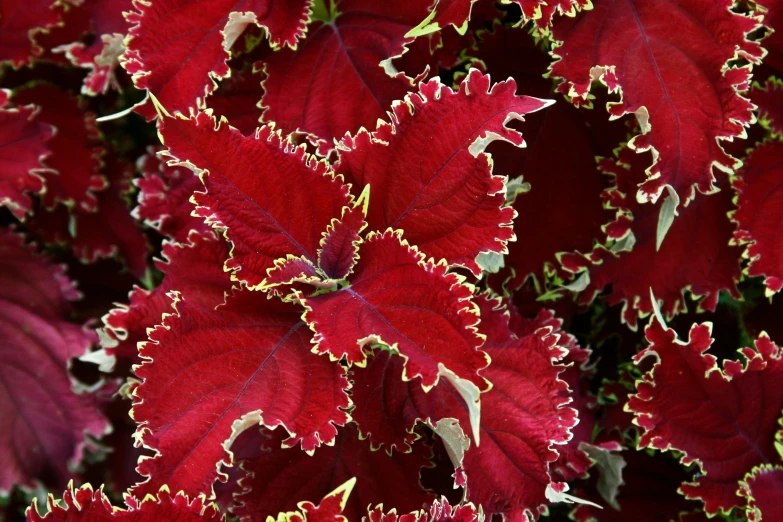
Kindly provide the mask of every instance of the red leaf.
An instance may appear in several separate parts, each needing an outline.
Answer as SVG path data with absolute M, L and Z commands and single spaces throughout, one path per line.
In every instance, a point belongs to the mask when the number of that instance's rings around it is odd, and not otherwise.
M 569 351 L 563 362 L 566 368 L 562 373 L 560 378 L 569 385 L 570 393 L 565 395 L 573 398 L 570 407 L 577 411 L 579 423 L 571 429 L 573 435 L 566 445 L 558 449 L 559 457 L 557 461 L 552 467 L 561 476 L 564 481 L 570 481 L 579 478 L 585 478 L 592 462 L 584 448 L 583 443 L 592 445 L 597 421 L 595 411 L 597 404 L 595 397 L 590 393 L 590 384 L 587 378 L 592 376 L 593 371 L 588 369 L 588 365 L 591 351 L 578 346 L 576 339 L 568 334 L 560 331 L 562 321 L 555 319 L 550 311 L 542 311 L 538 318 L 548 315 L 553 323 L 554 331 L 562 336 L 560 341 Z
M 331 4 L 336 12 L 323 13 L 332 20 L 313 23 L 310 34 L 296 52 L 284 50 L 269 57 L 264 64 L 268 77 L 264 84 L 265 93 L 261 103 L 265 107 L 264 120 L 278 123 L 288 132 L 299 130 L 312 134 L 326 144 L 348 132 L 357 132 L 361 126 L 370 127 L 390 108 L 393 101 L 401 99 L 412 86 L 410 79 L 400 74 L 390 78 L 380 64 L 401 54 L 406 44 L 413 40 L 404 35 L 427 16 L 428 0 L 401 0 L 393 2 L 368 2 L 361 0 L 341 0 Z
M 227 243 L 214 237 L 202 236 L 194 232 L 190 235 L 188 244 L 183 244 L 164 242 L 162 250 L 163 260 L 155 260 L 155 266 L 166 275 L 160 285 L 151 291 L 136 287 L 129 295 L 129 305 L 123 305 L 109 312 L 104 318 L 107 331 L 118 344 L 106 347 L 109 355 L 137 360 L 137 343 L 147 341 L 147 329 L 160 324 L 163 313 L 171 313 L 171 299 L 167 294 L 173 290 L 180 292 L 189 304 L 213 309 L 224 302 L 224 293 L 231 289 L 230 277 L 222 269 L 223 262 L 229 257 L 229 249 Z
M 44 187 L 42 174 L 48 170 L 43 161 L 51 154 L 47 144 L 53 134 L 52 126 L 37 120 L 38 110 L 35 105 L 27 105 L 19 107 L 6 107 L 11 92 L 0 89 L 0 146 L 5 152 L 0 158 L 0 205 L 8 207 L 17 218 L 22 219 L 31 209 L 32 202 L 27 193 L 40 193 Z
M 471 17 L 471 13 L 474 3 L 478 0 L 437 0 L 431 11 L 430 15 L 416 28 L 415 34 L 426 34 L 431 32 L 444 30 L 448 25 L 452 25 L 457 31 L 464 32 Z
M 85 10 L 90 22 L 89 29 L 94 38 L 92 43 L 87 45 L 79 41 L 74 41 L 55 49 L 55 52 L 64 52 L 73 65 L 82 67 L 90 70 L 84 80 L 82 94 L 93 96 L 105 93 L 110 86 L 116 87 L 115 71 L 119 63 L 119 59 L 125 50 L 124 39 L 128 30 L 128 25 L 122 13 L 131 11 L 133 6 L 132 0 L 90 0 L 77 8 Z
M 731 360 L 725 361 L 722 370 L 716 363 L 716 358 L 706 352 L 712 342 L 710 323 L 691 327 L 688 344 L 677 341 L 674 330 L 664 330 L 655 320 L 646 330 L 647 340 L 651 345 L 636 356 L 636 363 L 650 355 L 658 361 L 637 385 L 637 394 L 631 397 L 627 407 L 637 415 L 635 421 L 643 430 L 638 446 L 664 450 L 674 449 L 684 453 L 683 463 L 697 462 L 701 470 L 694 482 L 682 484 L 681 489 L 687 498 L 702 499 L 709 515 L 745 504 L 737 494 L 738 484 L 748 470 L 757 465 L 781 460 L 775 449 L 775 434 L 783 404 L 783 365 L 779 348 L 762 334 L 755 343 L 755 349 L 744 348 L 739 351 L 746 360 L 746 364 Z
M 595 416 L 596 400 L 589 392 L 589 384 L 584 378 L 592 373 L 587 367 L 591 351 L 580 347 L 576 338 L 562 330 L 562 320 L 556 317 L 552 310 L 542 309 L 532 318 L 523 317 L 509 300 L 492 298 L 487 292 L 474 298 L 481 312 L 480 332 L 487 337 L 486 342 L 487 347 L 513 346 L 513 339 L 532 336 L 541 328 L 548 328 L 553 335 L 559 335 L 558 345 L 569 352 L 561 361 L 565 368 L 558 377 L 568 385 L 569 390 L 561 394 L 564 398 L 571 398 L 569 406 L 576 411 L 579 423 L 571 428 L 572 437 L 567 443 L 557 449 L 559 455 L 557 461 L 550 467 L 561 479 L 569 481 L 579 478 L 585 478 L 592 462 L 586 452 L 581 447 L 581 443 L 592 443 L 596 420 Z
M 359 244 L 361 240 L 359 235 L 366 226 L 364 213 L 358 207 L 344 210 L 341 221 L 334 220 L 325 233 L 318 254 L 318 266 L 329 279 L 340 280 L 346 278 L 352 271 L 359 258 Z
M 318 266 L 313 265 L 305 256 L 299 257 L 288 255 L 285 259 L 277 260 L 273 269 L 269 270 L 264 289 L 266 290 L 279 286 L 290 285 L 292 290 L 288 295 L 294 298 L 299 291 L 308 292 L 313 289 L 305 285 L 310 285 L 322 289 L 333 289 L 352 272 L 359 257 L 360 232 L 366 227 L 363 210 L 359 208 L 344 207 L 342 220 L 333 219 L 323 236 L 318 253 Z M 272 292 L 278 295 L 279 291 L 276 288 Z
M 433 9 L 432 15 L 419 25 L 417 34 L 425 34 L 433 31 L 445 29 L 448 24 L 460 31 L 464 31 L 471 16 L 473 5 L 478 0 L 439 0 Z M 543 31 L 549 27 L 555 14 L 567 14 L 573 17 L 577 7 L 583 8 L 591 4 L 586 0 L 510 0 L 506 3 L 515 3 L 521 8 L 524 19 L 533 20 L 537 28 Z
M 299 319 L 301 309 L 269 298 L 261 293 L 242 291 L 217 311 L 181 300 L 176 303 L 177 314 L 169 316 L 148 335 L 152 342 L 143 345 L 139 355 L 148 360 L 135 371 L 142 382 L 135 391 L 133 416 L 139 425 L 139 442 L 158 451 L 156 456 L 140 462 L 138 471 L 150 479 L 135 487 L 132 493 L 140 498 L 167 483 L 172 490 L 183 490 L 191 494 L 212 493 L 212 482 L 221 476 L 220 465 L 232 466 L 231 442 L 242 431 L 254 425 L 284 426 L 290 435 L 285 444 L 292 447 L 300 442 L 304 450 L 311 451 L 323 443 L 332 443 L 337 432 L 335 425 L 342 425 L 350 419 L 343 410 L 351 405 L 345 391 L 349 386 L 341 366 L 311 352 L 311 335 L 305 323 Z M 285 394 L 279 394 L 281 386 L 285 386 Z
M 199 497 L 191 501 L 182 492 L 172 497 L 167 488 L 161 488 L 156 497 L 150 496 L 139 503 L 131 497 L 126 497 L 127 509 L 114 508 L 102 489 L 95 492 L 89 484 L 76 490 L 70 488 L 65 491 L 63 502 L 56 501 L 50 494 L 47 501 L 48 513 L 42 517 L 38 513 L 37 499 L 34 499 L 32 507 L 28 508 L 27 515 L 28 522 L 102 522 L 120 519 L 129 522 L 152 522 L 167 520 L 179 522 L 224 521 L 225 517 L 221 515 L 215 504 L 204 505 L 204 499 Z M 292 522 L 347 522 L 342 512 L 353 487 L 353 481 L 348 481 L 324 497 L 318 506 L 305 500 L 297 504 L 298 511 L 281 514 L 277 519 Z
M 766 126 L 774 133 L 779 135 L 783 134 L 783 82 L 771 77 L 766 82 L 763 89 L 755 83 L 749 92 L 749 97 L 752 103 L 758 106 L 759 113 L 762 123 Z
M 783 496 L 783 467 L 777 466 L 765 465 L 757 468 L 747 475 L 741 484 L 739 494 L 746 498 L 748 504 L 747 517 L 749 522 L 758 522 L 762 520 L 774 521 L 783 519 L 783 505 L 780 501 Z
M 737 223 L 735 239 L 742 244 L 748 244 L 745 255 L 751 260 L 746 271 L 751 277 L 764 276 L 767 293 L 770 296 L 783 288 L 783 243 L 780 236 L 780 224 L 783 219 L 783 164 L 781 160 L 783 145 L 776 141 L 771 141 L 760 146 L 752 152 L 746 160 L 746 165 L 733 185 L 739 194 L 737 202 L 738 208 L 732 219 Z
M 131 522 L 151 522 L 165 520 L 180 522 L 191 522 L 208 521 L 219 522 L 224 520 L 214 504 L 205 505 L 202 497 L 191 500 L 181 492 L 172 497 L 168 490 L 163 489 L 155 496 L 151 496 L 140 503 L 127 496 L 126 501 L 130 506 L 126 509 L 113 507 L 110 500 L 101 489 L 96 491 L 88 484 L 75 490 L 71 486 L 65 491 L 63 501 L 58 501 L 50 494 L 47 500 L 48 512 L 43 516 L 39 516 L 37 499 L 34 499 L 33 504 L 27 511 L 27 521 L 32 522 L 102 522 L 116 520 Z
M 226 125 L 215 126 L 213 118 L 206 112 L 191 119 L 167 118 L 162 124 L 161 132 L 170 155 L 185 163 L 202 177 L 207 192 L 194 194 L 199 214 L 214 225 L 227 228 L 226 235 L 233 245 L 232 256 L 225 268 L 237 271 L 233 276 L 253 287 L 263 287 L 267 272 L 277 259 L 285 259 L 287 255 L 302 256 L 314 265 L 322 234 L 351 200 L 348 190 L 324 162 L 315 160 L 306 154 L 303 147 L 297 147 L 267 126 L 260 128 L 255 136 L 247 137 Z M 302 212 L 307 212 L 307 219 L 302 218 Z
M 471 503 L 463 504 L 452 507 L 444 497 L 442 500 L 435 500 L 429 510 L 423 510 L 398 516 L 395 510 L 391 510 L 387 514 L 385 509 L 381 506 L 369 509 L 368 516 L 363 518 L 363 522 L 484 522 L 483 514 Z
M 603 170 L 616 176 L 617 186 L 605 194 L 608 204 L 620 209 L 617 220 L 606 228 L 609 237 L 619 241 L 628 239 L 630 232 L 635 239 L 631 252 L 620 251 L 616 254 L 604 249 L 595 250 L 593 256 L 601 263 L 589 269 L 590 283 L 581 297 L 581 303 L 588 303 L 607 286 L 612 285 L 606 299 L 609 304 L 623 303 L 622 319 L 632 328 L 636 328 L 638 316 L 645 316 L 653 312 L 650 296 L 650 288 L 657 300 L 662 301 L 661 310 L 668 319 L 686 310 L 684 295 L 686 288 L 694 297 L 700 297 L 698 310 L 714 310 L 717 304 L 720 290 L 739 298 L 736 282 L 741 278 L 740 262 L 741 248 L 728 245 L 732 237 L 732 225 L 726 214 L 733 208 L 731 191 L 726 189 L 708 198 L 700 198 L 685 208 L 681 208 L 659 250 L 656 250 L 656 237 L 659 214 L 657 206 L 637 203 L 632 190 L 644 176 L 645 157 L 624 148 L 617 162 L 602 159 L 600 166 Z
M 53 208 L 57 202 L 73 205 L 88 211 L 94 211 L 98 202 L 95 192 L 105 189 L 107 185 L 106 180 L 99 173 L 103 151 L 95 124 L 94 114 L 85 111 L 79 100 L 54 85 L 40 83 L 21 89 L 14 94 L 13 101 L 19 105 L 34 104 L 40 107 L 38 120 L 55 126 L 56 132 L 47 143 L 52 155 L 45 161 L 51 172 L 44 173 L 46 188 L 43 201 L 47 208 Z
M 503 317 L 501 309 L 494 311 L 501 316 L 490 320 L 492 330 L 484 330 L 488 338 L 484 348 L 492 359 L 492 364 L 482 372 L 495 386 L 481 396 L 480 446 L 471 444 L 456 475 L 458 486 L 467 482 L 467 500 L 482 506 L 486 515 L 501 514 L 513 520 L 524 520 L 525 513 L 540 514 L 546 501 L 545 492 L 550 483 L 549 466 L 558 458 L 552 444 L 565 444 L 571 436 L 569 430 L 576 422 L 575 411 L 564 406 L 568 403 L 566 383 L 558 378 L 564 367 L 552 363 L 565 355 L 565 350 L 556 344 L 559 336 L 550 334 L 550 326 L 521 338 L 501 335 L 504 328 L 508 334 L 508 316 Z M 375 444 L 387 444 L 402 448 L 417 422 L 422 421 L 437 425 L 442 419 L 455 418 L 464 430 L 469 426 L 468 408 L 450 384 L 443 383 L 425 394 L 420 387 L 402 382 L 399 378 L 404 361 L 385 351 L 378 350 L 365 369 L 355 369 L 353 392 L 356 409 L 352 414 L 366 436 Z
M 278 511 L 293 510 L 297 499 L 317 497 L 355 476 L 357 483 L 344 511 L 349 521 L 359 521 L 366 512 L 368 506 L 382 504 L 389 509 L 396 508 L 402 512 L 419 509 L 433 500 L 433 495 L 423 491 L 419 485 L 419 473 L 421 468 L 429 465 L 429 448 L 423 444 L 414 445 L 411 453 L 397 454 L 393 458 L 381 451 L 371 451 L 369 442 L 360 440 L 354 424 L 349 424 L 339 430 L 334 445 L 319 447 L 312 457 L 296 449 L 280 448 L 283 437 L 276 429 L 261 457 L 243 461 L 242 467 L 248 475 L 240 481 L 246 492 L 236 497 L 239 505 L 231 511 L 246 521 L 264 520 Z
M 329 354 L 335 360 L 346 357 L 348 364 L 363 364 L 367 357 L 366 345 L 383 344 L 401 355 L 405 360 L 404 380 L 421 377 L 421 386 L 427 389 L 438 383 L 441 365 L 463 379 L 471 381 L 481 390 L 488 390 L 488 382 L 477 373 L 489 363 L 485 354 L 477 348 L 482 343 L 474 328 L 478 320 L 471 302 L 471 288 L 461 283 L 461 278 L 453 273 L 446 274 L 447 265 L 423 261 L 423 255 L 400 239 L 397 233 L 389 231 L 383 234 L 371 234 L 360 249 L 360 258 L 349 281 L 350 285 L 335 292 L 304 298 L 304 304 L 308 309 L 304 317 L 316 334 L 316 352 Z
M 370 185 L 370 202 L 367 220 L 371 229 L 380 231 L 390 228 L 403 229 L 407 240 L 415 244 L 428 256 L 467 267 L 477 276 L 482 272 L 474 258 L 481 252 L 503 252 L 507 241 L 515 238 L 510 227 L 515 213 L 509 208 L 503 208 L 505 192 L 502 178 L 493 175 L 489 156 L 482 152 L 491 141 L 501 140 L 524 147 L 523 135 L 505 125 L 512 120 L 522 120 L 522 115 L 545 107 L 548 102 L 514 94 L 516 86 L 513 80 L 496 84 L 490 88 L 490 79 L 473 68 L 456 92 L 434 80 L 420 86 L 419 92 L 394 105 L 391 124 L 381 123 L 373 134 L 361 130 L 354 138 L 346 136 L 339 145 L 340 163 L 336 170 L 357 186 Z
M 134 83 L 138 89 L 147 89 L 172 113 L 179 112 L 187 116 L 195 109 L 203 108 L 205 96 L 213 91 L 215 80 L 227 77 L 230 71 L 227 62 L 230 48 L 248 25 L 254 24 L 266 29 L 272 47 L 287 46 L 295 49 L 298 40 L 304 36 L 309 19 L 311 2 L 306 0 L 215 0 L 206 5 L 185 0 L 167 0 L 150 4 L 138 1 L 133 4 L 139 11 L 128 14 L 127 20 L 132 24 L 127 50 L 121 61 L 126 70 L 132 75 Z M 156 114 L 149 102 L 141 111 L 149 120 Z
M 312 285 L 319 288 L 334 288 L 336 282 L 332 280 L 326 279 L 325 275 L 309 261 L 304 257 L 297 257 L 290 255 L 286 259 L 276 261 L 273 269 L 268 270 L 268 276 L 262 289 L 278 295 L 280 294 L 274 287 L 289 285 L 296 286 L 296 283 L 303 283 Z
M 733 0 L 679 0 L 672 2 L 657 0 L 639 0 L 632 2 L 613 0 L 595 1 L 593 10 L 584 12 L 575 18 L 562 18 L 553 26 L 553 37 L 559 43 L 554 52 L 561 59 L 552 65 L 552 75 L 563 79 L 559 89 L 580 104 L 587 103 L 591 81 L 598 78 L 613 92 L 621 92 L 622 100 L 606 106 L 614 117 L 635 112 L 643 132 L 630 143 L 638 152 L 653 149 L 656 153 L 647 179 L 638 191 L 639 201 L 656 201 L 666 185 L 672 186 L 685 203 L 695 197 L 694 187 L 704 194 L 715 192 L 713 167 L 729 172 L 741 164 L 724 152 L 718 141 L 745 135 L 744 127 L 753 122 L 752 105 L 736 92 L 747 88 L 750 68 L 723 67 L 737 55 L 757 64 L 763 54 L 758 43 L 748 41 L 745 36 L 757 27 L 757 20 L 731 11 Z M 661 23 L 660 12 L 667 12 L 666 23 Z
M 551 24 L 555 14 L 573 16 L 577 13 L 577 9 L 583 9 L 592 7 L 590 0 L 511 0 L 515 3 L 519 5 L 525 17 L 533 20 L 536 26 L 541 32 L 545 32 Z
M 164 235 L 176 241 L 183 242 L 187 240 L 192 229 L 203 235 L 211 234 L 211 228 L 202 218 L 191 215 L 196 206 L 189 199 L 198 190 L 202 189 L 203 185 L 197 176 L 190 170 L 186 168 L 166 165 L 159 157 L 156 150 L 151 147 L 145 155 L 140 158 L 138 165 L 143 177 L 134 180 L 134 184 L 139 188 L 138 200 L 140 204 L 133 211 L 134 216 Z
M 59 20 L 57 24 L 44 32 L 40 32 L 35 35 L 35 43 L 41 48 L 41 52 L 35 57 L 36 65 L 40 62 L 50 62 L 67 67 L 71 65 L 69 59 L 60 52 L 60 47 L 82 39 L 88 33 L 90 25 L 90 18 L 87 7 L 88 2 L 83 2 L 78 6 L 68 2 L 57 2 L 51 7 Z
M 0 62 L 10 62 L 15 69 L 29 64 L 33 57 L 40 55 L 42 50 L 34 41 L 36 34 L 43 32 L 54 27 L 60 20 L 60 13 L 52 8 L 56 1 L 50 0 L 36 0 L 32 2 L 24 2 L 19 0 L 3 1 L 0 7 L 0 48 Z
M 85 354 L 94 340 L 94 334 L 83 327 L 65 321 L 70 302 L 80 295 L 67 279 L 62 266 L 55 266 L 39 255 L 9 228 L 0 232 L 0 340 L 0 413 L 7 428 L 0 431 L 0 491 L 8 491 L 15 485 L 33 488 L 38 480 L 46 478 L 62 485 L 71 475 L 70 467 L 81 460 L 86 434 L 99 438 L 109 429 L 108 421 L 99 413 L 96 397 L 89 393 L 75 393 L 68 369 L 70 359 Z

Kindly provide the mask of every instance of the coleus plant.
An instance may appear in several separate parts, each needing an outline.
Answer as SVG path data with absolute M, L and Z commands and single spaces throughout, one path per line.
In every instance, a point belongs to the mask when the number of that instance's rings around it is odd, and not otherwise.
M 550 0 L 455 0 L 383 2 L 364 0 L 145 1 L 37 0 L 0 5 L 0 141 L 0 333 L 0 408 L 8 425 L 0 435 L 0 496 L 6 520 L 234 520 L 414 522 L 509 520 L 644 521 L 779 520 L 783 486 L 783 368 L 780 325 L 783 125 L 778 1 Z

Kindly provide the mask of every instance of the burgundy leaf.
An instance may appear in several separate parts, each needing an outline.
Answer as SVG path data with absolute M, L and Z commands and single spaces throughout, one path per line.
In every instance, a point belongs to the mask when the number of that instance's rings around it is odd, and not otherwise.
M 34 487 L 39 480 L 51 481 L 60 487 L 72 476 L 69 468 L 81 461 L 86 434 L 99 438 L 111 427 L 99 411 L 95 395 L 87 392 L 77 393 L 68 371 L 70 360 L 84 354 L 95 340 L 93 333 L 79 325 L 66 321 L 70 301 L 81 296 L 65 275 L 63 266 L 54 265 L 39 254 L 11 229 L 4 229 L 0 234 L 0 339 L 0 411 L 7 427 L 0 431 L 0 491 L 8 491 L 15 485 Z
M 710 323 L 696 324 L 691 328 L 688 343 L 678 341 L 674 330 L 666 330 L 655 321 L 645 329 L 650 346 L 636 356 L 636 363 L 651 355 L 656 359 L 653 369 L 637 382 L 637 394 L 630 399 L 627 408 L 635 413 L 635 421 L 643 430 L 638 446 L 664 450 L 674 449 L 683 453 L 683 463 L 697 463 L 701 471 L 693 482 L 683 484 L 680 489 L 687 498 L 701 499 L 709 515 L 744 505 L 743 499 L 735 494 L 747 470 L 758 465 L 781 461 L 776 449 L 776 432 L 779 428 L 778 420 L 783 409 L 783 387 L 779 386 L 783 373 L 780 349 L 763 335 L 756 340 L 754 348 L 742 348 L 740 352 L 746 363 L 726 359 L 721 370 L 713 355 L 706 353 L 712 341 Z
M 724 67 L 737 55 L 757 64 L 763 54 L 760 45 L 745 38 L 759 26 L 755 19 L 732 12 L 733 0 L 678 0 L 673 2 L 661 0 L 595 0 L 592 10 L 583 12 L 576 18 L 562 18 L 553 26 L 553 36 L 557 43 L 554 53 L 559 60 L 552 65 L 552 75 L 562 79 L 559 90 L 580 104 L 587 103 L 592 80 L 600 80 L 613 92 L 621 94 L 621 100 L 607 105 L 612 117 L 635 113 L 643 132 L 629 143 L 638 151 L 655 150 L 646 180 L 638 191 L 639 201 L 656 201 L 666 185 L 671 186 L 685 203 L 695 198 L 694 188 L 705 194 L 715 192 L 713 167 L 725 171 L 736 169 L 741 164 L 723 151 L 720 142 L 745 135 L 744 127 L 753 122 L 752 105 L 737 92 L 747 88 L 750 76 L 750 68 Z M 661 23 L 661 12 L 667 13 L 666 23 Z

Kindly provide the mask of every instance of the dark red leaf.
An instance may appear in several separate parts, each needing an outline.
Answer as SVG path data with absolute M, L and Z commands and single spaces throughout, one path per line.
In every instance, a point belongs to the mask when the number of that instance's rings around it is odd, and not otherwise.
M 44 188 L 42 173 L 49 171 L 43 161 L 51 154 L 47 144 L 54 132 L 52 127 L 36 118 L 39 109 L 34 105 L 26 105 L 19 107 L 7 107 L 10 91 L 0 89 L 0 151 L 0 205 L 8 207 L 17 218 L 22 219 L 31 209 L 32 201 L 27 193 L 40 193 Z
M 755 83 L 749 92 L 749 98 L 754 104 L 758 106 L 760 118 L 763 125 L 767 126 L 774 133 L 779 135 L 783 134 L 783 83 L 773 77 L 766 81 L 763 88 Z
M 728 245 L 732 237 L 732 225 L 727 215 L 733 208 L 731 191 L 726 189 L 708 198 L 699 198 L 685 208 L 681 208 L 659 250 L 655 250 L 659 212 L 657 205 L 638 203 L 634 196 L 634 187 L 644 179 L 645 156 L 635 154 L 628 148 L 622 150 L 618 161 L 601 160 L 601 169 L 616 176 L 616 188 L 611 189 L 604 195 L 608 204 L 619 209 L 618 218 L 606 228 L 609 237 L 619 242 L 629 242 L 629 233 L 635 238 L 630 251 L 620 250 L 616 253 L 605 249 L 596 249 L 592 256 L 601 263 L 589 268 L 590 282 L 581 297 L 581 303 L 588 303 L 607 286 L 611 285 L 611 289 L 605 300 L 612 305 L 623 303 L 622 319 L 632 328 L 636 328 L 638 316 L 645 316 L 652 313 L 651 290 L 657 300 L 662 301 L 661 310 L 668 319 L 687 309 L 684 296 L 687 289 L 693 297 L 700 298 L 697 310 L 715 310 L 721 290 L 739 298 L 736 282 L 741 278 L 740 260 L 741 248 Z
M 766 465 L 755 469 L 745 477 L 740 489 L 739 494 L 746 498 L 748 504 L 747 517 L 749 522 L 772 521 L 783 519 L 783 505 L 780 501 L 783 496 L 783 467 Z
M 19 105 L 34 104 L 40 107 L 39 121 L 52 125 L 57 130 L 47 144 L 52 153 L 45 163 L 52 171 L 44 173 L 46 189 L 43 199 L 45 206 L 51 209 L 59 202 L 93 212 L 97 205 L 96 192 L 105 189 L 107 185 L 106 180 L 100 175 L 101 159 L 103 152 L 95 122 L 94 114 L 85 110 L 79 100 L 54 85 L 40 83 L 18 90 L 13 97 L 13 102 Z
M 780 227 L 783 220 L 783 155 L 783 145 L 776 141 L 770 141 L 760 146 L 750 154 L 743 169 L 733 185 L 738 192 L 737 209 L 732 218 L 738 225 L 734 236 L 737 241 L 748 245 L 745 255 L 751 260 L 746 271 L 751 277 L 764 276 L 767 292 L 770 296 L 783 288 L 783 242 L 781 242 Z
M 11 303 L 23 308 L 45 319 L 55 319 L 67 317 L 72 309 L 70 302 L 80 299 L 81 294 L 67 277 L 64 265 L 54 265 L 37 253 L 32 245 L 25 245 L 23 237 L 14 233 L 12 229 L 3 228 L 0 232 L 2 251 L 0 258 L 0 265 L 4 268 L 0 272 L 0 297 L 6 303 Z
M 88 211 L 80 207 L 69 208 L 59 203 L 53 210 L 41 208 L 36 211 L 29 223 L 29 229 L 34 236 L 41 238 L 44 242 L 63 245 L 71 249 L 75 257 L 84 263 L 92 264 L 100 259 L 117 258 L 125 262 L 130 272 L 138 279 L 143 278 L 147 269 L 147 259 L 150 249 L 147 239 L 139 225 L 131 214 L 127 198 L 132 188 L 130 182 L 133 175 L 133 167 L 111 150 L 102 168 L 103 179 L 109 181 L 109 187 L 96 194 L 96 208 Z
M 595 162 L 596 151 L 590 138 L 595 131 L 586 119 L 591 111 L 579 110 L 561 103 L 549 109 L 533 123 L 539 125 L 525 154 L 523 166 L 520 172 L 498 172 L 511 175 L 522 174 L 524 183 L 529 184 L 529 190 L 517 196 L 513 207 L 517 213 L 515 221 L 515 232 L 520 239 L 510 244 L 505 263 L 507 270 L 500 273 L 506 275 L 513 269 L 513 278 L 509 283 L 511 288 L 517 288 L 531 275 L 542 281 L 547 273 L 576 268 L 573 259 L 584 259 L 590 255 L 595 245 L 607 241 L 602 227 L 612 220 L 613 213 L 602 206 L 600 196 L 608 186 L 609 180 L 599 172 Z M 569 154 L 553 153 L 564 141 L 569 144 Z M 540 216 L 551 214 L 545 221 Z
M 132 274 L 139 278 L 143 278 L 147 268 L 147 260 L 150 250 L 147 239 L 139 225 L 132 215 L 128 200 L 128 196 L 132 189 L 133 166 L 118 157 L 116 152 L 112 151 L 106 159 L 103 171 L 110 187 L 97 194 L 97 212 L 87 212 L 78 208 L 73 211 L 72 216 L 73 222 L 69 229 L 73 237 L 71 241 L 75 256 L 84 262 L 92 263 L 101 258 L 117 257 L 123 260 Z
M 657 455 L 653 456 L 643 450 L 638 451 L 632 449 L 621 452 L 627 466 L 622 471 L 623 484 L 619 489 L 617 500 L 619 511 L 602 500 L 598 494 L 587 495 L 590 499 L 602 505 L 603 510 L 587 505 L 579 505 L 575 511 L 574 518 L 577 522 L 657 522 L 679 520 L 679 514 L 688 510 L 694 510 L 698 504 L 683 497 L 677 490 L 678 484 L 687 479 L 687 474 L 673 458 Z M 578 496 L 583 491 L 576 491 Z
M 262 85 L 262 75 L 260 70 L 252 66 L 244 70 L 232 70 L 230 77 L 221 81 L 216 91 L 206 99 L 206 105 L 214 110 L 215 114 L 219 118 L 226 118 L 231 126 L 236 127 L 243 135 L 252 135 L 259 126 L 262 114 L 260 102 L 264 92 Z
M 527 148 L 516 148 L 499 141 L 490 145 L 486 151 L 492 155 L 494 174 L 509 176 L 514 193 L 507 194 L 517 214 L 514 224 L 519 240 L 509 243 L 504 270 L 491 278 L 491 284 L 498 289 L 505 283 L 508 288 L 518 289 L 531 274 L 540 282 L 555 268 L 564 279 L 572 276 L 561 269 L 561 262 L 567 262 L 570 256 L 581 258 L 592 251 L 595 242 L 603 243 L 606 239 L 600 227 L 610 221 L 613 214 L 601 205 L 600 195 L 610 181 L 597 170 L 595 156 L 610 153 L 626 136 L 626 126 L 619 122 L 609 122 L 606 115 L 597 111 L 578 110 L 564 103 L 557 103 L 546 110 L 529 115 L 524 123 L 516 124 L 528 141 Z M 530 34 L 517 28 L 495 24 L 492 31 L 480 32 L 477 50 L 468 52 L 480 60 L 480 64 L 495 78 L 513 77 L 517 84 L 517 91 L 539 97 L 553 96 L 553 81 L 544 77 L 551 60 L 545 49 Z M 507 60 L 510 47 L 520 56 L 519 60 Z M 553 153 L 568 143 L 569 154 Z M 523 186 L 526 192 L 518 192 Z
M 779 0 L 757 0 L 757 5 L 764 7 L 767 11 L 764 15 L 763 22 L 765 26 L 773 29 L 772 34 L 766 37 L 762 42 L 763 47 L 769 52 L 765 57 L 764 62 L 766 65 L 770 65 L 779 71 L 783 71 L 783 35 L 780 30 L 783 25 L 783 3 Z
M 395 508 L 403 512 L 417 510 L 433 501 L 433 496 L 419 487 L 419 473 L 421 468 L 429 465 L 430 449 L 422 443 L 414 445 L 411 453 L 388 456 L 384 451 L 371 451 L 369 442 L 360 440 L 355 425 L 349 424 L 339 430 L 334 445 L 319 447 L 312 457 L 295 448 L 289 449 L 279 447 L 285 435 L 276 430 L 267 444 L 267 450 L 260 457 L 246 460 L 241 465 L 248 475 L 240 481 L 246 491 L 236 499 L 240 503 L 232 511 L 246 521 L 264 520 L 278 512 L 294 509 L 297 499 L 319 497 L 350 478 L 356 477 L 357 483 L 344 511 L 350 521 L 360 521 L 369 506 L 381 504 L 388 509 Z
M 744 348 L 739 351 L 746 363 L 726 359 L 722 369 L 716 364 L 716 358 L 706 352 L 712 342 L 710 323 L 696 324 L 691 328 L 687 344 L 677 340 L 674 330 L 665 330 L 655 320 L 645 331 L 650 346 L 638 354 L 635 359 L 638 363 L 650 355 L 656 359 L 653 369 L 637 382 L 637 394 L 629 400 L 628 408 L 636 414 L 636 423 L 644 430 L 638 445 L 665 451 L 671 449 L 683 452 L 683 463 L 697 462 L 701 471 L 692 483 L 682 483 L 681 490 L 687 498 L 703 500 L 708 515 L 744 505 L 743 499 L 736 495 L 738 483 L 753 466 L 780 461 L 775 442 L 780 413 L 783 409 L 783 364 L 779 348 L 762 334 L 755 343 L 755 348 Z
M 552 75 L 562 79 L 559 90 L 580 104 L 587 103 L 591 82 L 599 78 L 612 92 L 621 93 L 621 101 L 607 105 L 613 117 L 635 112 L 643 132 L 630 143 L 637 151 L 656 150 L 647 179 L 638 191 L 639 200 L 656 201 L 666 185 L 673 187 L 685 203 L 695 197 L 694 187 L 703 193 L 715 192 L 713 166 L 726 172 L 736 168 L 741 164 L 725 153 L 719 142 L 744 135 L 744 128 L 753 122 L 752 105 L 736 92 L 748 87 L 750 68 L 723 67 L 737 55 L 757 64 L 763 54 L 759 44 L 746 39 L 746 35 L 758 27 L 756 19 L 730 11 L 733 0 L 639 0 L 632 2 L 617 0 L 596 0 L 591 11 L 585 11 L 575 18 L 562 18 L 553 26 L 553 36 L 557 43 L 554 53 L 560 59 L 552 65 Z M 661 12 L 667 13 L 666 22 L 661 24 Z

